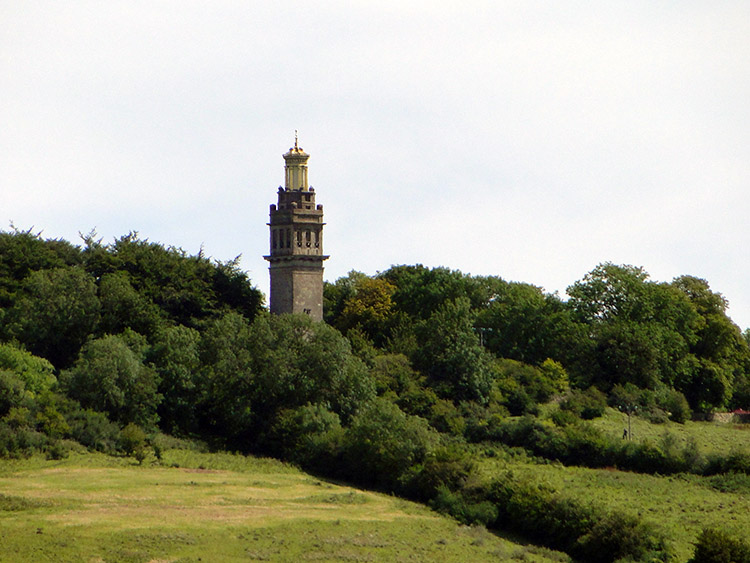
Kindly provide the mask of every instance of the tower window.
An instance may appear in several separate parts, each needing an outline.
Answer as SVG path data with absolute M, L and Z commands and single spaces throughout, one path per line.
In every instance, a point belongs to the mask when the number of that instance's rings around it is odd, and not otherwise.
M 308 230 L 306 232 L 306 246 L 309 247 L 311 246 L 311 232 L 312 231 Z
M 286 246 L 287 248 L 291 248 L 291 231 L 290 229 L 286 229 Z
M 273 230 L 272 233 L 272 248 L 275 249 L 277 248 L 278 232 L 275 230 Z

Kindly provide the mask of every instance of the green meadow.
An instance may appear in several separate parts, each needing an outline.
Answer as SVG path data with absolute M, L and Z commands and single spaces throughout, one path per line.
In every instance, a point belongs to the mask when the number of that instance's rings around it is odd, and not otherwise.
M 567 556 L 541 548 L 514 543 L 479 528 L 462 526 L 419 505 L 386 495 L 369 492 L 320 480 L 278 461 L 227 454 L 203 454 L 181 450 L 167 450 L 159 464 L 152 458 L 139 467 L 132 459 L 79 453 L 59 461 L 48 461 L 38 456 L 27 460 L 0 460 L 0 561 L 15 562 L 65 561 L 112 562 L 246 561 L 568 561 Z
M 598 469 L 570 466 L 532 458 L 523 453 L 516 452 L 512 454 L 490 448 L 478 454 L 482 478 L 487 479 L 506 471 L 552 487 L 561 494 L 581 501 L 638 516 L 664 532 L 674 549 L 676 561 L 685 562 L 692 556 L 695 541 L 703 528 L 712 527 L 729 533 L 738 538 L 746 538 L 750 529 L 750 475 L 729 473 L 725 475 L 705 476 L 682 474 L 668 476 L 652 475 L 623 471 L 612 468 Z M 673 441 L 680 446 L 694 440 L 703 455 L 721 454 L 750 449 L 750 425 L 712 422 L 698 422 L 653 424 L 639 417 L 631 417 L 631 427 L 634 440 L 659 444 L 666 440 Z M 614 436 L 622 436 L 623 425 L 627 426 L 627 416 L 617 411 L 608 408 L 605 416 L 588 422 Z
M 660 442 L 665 434 L 670 434 L 676 439 L 678 443 L 684 445 L 689 440 L 694 440 L 700 452 L 705 455 L 716 454 L 726 454 L 737 449 L 750 449 L 750 424 L 740 424 L 716 422 L 702 422 L 688 421 L 683 424 L 672 422 L 667 422 L 660 424 L 654 424 L 638 416 L 632 416 L 630 423 L 632 438 L 637 441 L 649 441 L 655 444 Z M 611 408 L 607 408 L 604 415 L 589 422 L 591 424 L 611 436 L 618 438 L 622 436 L 624 429 L 628 428 L 628 419 L 627 415 Z

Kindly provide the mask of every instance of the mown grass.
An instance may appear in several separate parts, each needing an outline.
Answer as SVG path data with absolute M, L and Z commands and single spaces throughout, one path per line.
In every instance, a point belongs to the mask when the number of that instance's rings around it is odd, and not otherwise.
M 479 528 L 463 527 L 418 505 L 385 495 L 355 489 L 316 479 L 278 461 L 225 454 L 209 454 L 169 449 L 158 466 L 151 459 L 139 467 L 132 460 L 95 454 L 74 454 L 62 461 L 47 461 L 39 457 L 0 462 L 0 561 L 88 561 L 92 562 L 207 561 L 566 561 L 566 556 L 531 546 L 521 546 Z

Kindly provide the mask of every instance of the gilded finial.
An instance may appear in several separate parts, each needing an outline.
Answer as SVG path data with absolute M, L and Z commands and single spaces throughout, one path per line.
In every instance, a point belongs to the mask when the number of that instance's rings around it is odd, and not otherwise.
M 295 150 L 298 150 L 298 132 L 299 131 L 295 130 Z

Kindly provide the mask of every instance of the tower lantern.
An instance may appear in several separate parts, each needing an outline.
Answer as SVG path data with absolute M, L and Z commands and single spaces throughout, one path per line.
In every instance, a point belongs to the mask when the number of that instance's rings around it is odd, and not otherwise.
M 278 202 L 270 206 L 270 254 L 263 257 L 269 261 L 270 283 L 270 311 L 275 314 L 290 313 L 304 313 L 319 321 L 323 319 L 323 261 L 329 258 L 323 254 L 323 206 L 316 204 L 314 189 L 308 185 L 307 163 L 309 156 L 298 144 L 297 136 L 295 131 L 295 144 L 283 157 L 285 161 L 285 186 L 277 188 Z
M 305 153 L 298 145 L 298 139 L 295 131 L 295 144 L 283 157 L 285 160 L 285 188 L 289 190 L 296 190 L 309 191 L 307 162 L 309 158 L 309 154 Z

